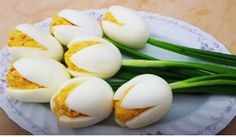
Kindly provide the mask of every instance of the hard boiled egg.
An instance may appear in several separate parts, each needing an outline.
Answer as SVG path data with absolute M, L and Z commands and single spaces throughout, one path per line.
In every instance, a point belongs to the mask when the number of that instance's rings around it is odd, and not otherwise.
M 61 86 L 55 95 L 51 98 L 51 109 L 57 117 L 60 125 L 67 127 L 73 128 L 77 128 L 89 126 L 97 123 L 103 120 L 109 116 L 112 111 L 113 103 L 113 91 L 109 84 L 100 78 L 88 76 L 84 76 L 82 77 L 74 78 L 68 81 Z
M 70 9 L 66 9 L 61 11 L 55 16 L 54 16 L 50 25 L 51 32 L 63 45 L 67 45 L 70 41 L 76 37 L 83 35 L 92 35 L 100 37 L 102 37 L 103 33 L 100 25 L 99 22 L 98 22 L 87 14 L 83 12 L 75 10 Z
M 146 126 L 151 124 L 157 121 L 166 114 L 171 105 L 172 101 L 172 92 L 170 87 L 166 81 L 160 77 L 155 75 L 149 74 L 144 74 L 137 76 L 121 86 L 116 92 L 114 96 L 115 119 L 117 123 L 121 126 L 131 128 L 138 128 Z
M 47 33 L 32 25 L 28 24 L 22 24 L 20 25 L 19 25 L 10 33 L 8 41 L 8 46 L 10 54 L 17 59 L 24 57 L 46 57 L 54 59 L 59 61 L 62 60 L 64 54 L 63 49 L 61 45 L 54 37 Z
M 139 49 L 144 47 L 150 35 L 150 30 L 148 25 L 144 19 L 134 11 L 130 9 L 119 6 L 111 6 L 108 11 L 103 15 L 101 23 L 102 23 L 102 28 L 105 34 L 110 38 L 124 45 L 134 49 Z
M 7 89 L 9 95 L 21 101 L 28 102 L 49 102 L 52 96 L 57 90 L 60 85 L 71 78 L 69 74 L 65 67 L 60 63 L 52 59 L 46 58 L 38 58 L 34 57 L 36 58 L 22 58 L 13 63 L 8 73 L 7 72 L 6 80 L 9 87 Z
M 69 72 L 74 76 L 85 76 L 83 75 L 97 76 L 104 79 L 109 78 L 112 76 L 120 69 L 122 60 L 121 54 L 117 47 L 116 47 L 111 43 L 99 37 L 91 36 L 82 36 L 72 40 L 68 45 L 68 50 L 65 54 L 65 61 L 68 67 Z

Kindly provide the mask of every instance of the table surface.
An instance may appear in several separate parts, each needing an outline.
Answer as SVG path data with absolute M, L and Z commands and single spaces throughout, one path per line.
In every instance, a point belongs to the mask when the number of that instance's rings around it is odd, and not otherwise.
M 18 24 L 25 23 L 31 23 L 38 22 L 57 13 L 59 11 L 66 8 L 79 9 L 83 10 L 86 9 L 91 9 L 107 8 L 113 5 L 121 5 L 138 10 L 142 10 L 152 12 L 156 12 L 165 16 L 170 16 L 187 22 L 199 27 L 200 28 L 214 36 L 226 46 L 232 54 L 236 54 L 236 15 L 235 17 L 236 9 L 236 0 L 168 0 L 102 0 L 57 0 L 23 0 L 25 1 L 17 0 L 1 0 L 0 3 L 1 7 L 0 10 L 1 14 L 0 37 L 0 48 L 7 44 L 6 43 L 9 32 Z M 28 132 L 22 129 L 7 117 L 7 115 L 0 108 L 0 134 L 29 134 Z M 218 134 L 236 134 L 236 117 L 224 130 Z

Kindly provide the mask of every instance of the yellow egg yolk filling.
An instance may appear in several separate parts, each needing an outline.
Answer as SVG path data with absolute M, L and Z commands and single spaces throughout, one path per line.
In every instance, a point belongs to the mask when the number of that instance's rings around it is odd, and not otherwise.
M 103 15 L 102 20 L 106 21 L 111 22 L 119 26 L 121 26 L 125 24 L 123 23 L 118 22 L 111 12 L 107 12 Z
M 10 88 L 23 89 L 34 89 L 43 88 L 43 86 L 41 86 L 30 81 L 21 76 L 19 72 L 17 72 L 17 70 L 13 67 L 12 66 L 7 74 L 6 79 L 6 80 Z
M 9 36 L 8 42 L 8 46 L 11 47 L 24 47 L 37 48 L 43 50 L 47 50 L 47 48 L 43 46 L 43 45 L 36 41 L 32 38 L 26 34 L 23 33 L 17 30 L 15 30 L 11 32 Z
M 52 21 L 50 24 L 50 28 L 51 34 L 54 34 L 54 28 L 52 27 L 59 25 L 69 25 L 74 26 L 74 24 L 65 19 L 64 18 L 57 15 L 55 16 L 53 16 Z
M 87 72 L 84 70 L 79 68 L 74 64 L 72 63 L 70 59 L 72 56 L 74 54 L 80 50 L 82 50 L 84 48 L 98 44 L 102 43 L 101 42 L 93 41 L 83 41 L 85 42 L 81 42 L 71 46 L 70 48 L 69 46 L 69 50 L 65 53 L 64 58 L 67 65 L 69 69 L 79 72 Z
M 122 108 L 121 105 L 122 102 L 125 97 L 130 91 L 133 87 L 132 85 L 131 87 L 126 90 L 123 95 L 121 99 L 119 100 L 114 101 L 115 115 L 115 116 L 119 121 L 120 122 L 124 123 L 128 121 L 142 113 L 148 109 L 150 108 L 133 109 L 130 109 Z
M 55 97 L 53 100 L 54 104 L 53 110 L 55 113 L 57 117 L 63 116 L 63 115 L 67 116 L 71 118 L 75 118 L 81 116 L 87 116 L 87 115 L 80 113 L 69 108 L 68 107 L 65 103 L 65 101 L 68 96 L 75 88 L 81 84 L 82 83 L 73 83 L 69 85 L 60 90 L 60 91 Z

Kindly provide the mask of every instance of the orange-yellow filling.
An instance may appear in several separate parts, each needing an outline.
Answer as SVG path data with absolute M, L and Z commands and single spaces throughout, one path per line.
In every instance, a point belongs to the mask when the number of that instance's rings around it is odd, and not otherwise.
M 111 12 L 107 12 L 103 15 L 102 20 L 103 20 L 114 23 L 115 24 L 120 26 L 124 25 L 124 23 L 118 22 Z
M 116 118 L 121 122 L 124 123 L 128 121 L 137 116 L 148 109 L 149 108 L 139 109 L 130 109 L 122 108 L 121 105 L 121 101 L 116 101 L 114 102 L 115 114 Z
M 79 72 L 83 72 L 84 70 L 79 68 L 71 62 L 70 58 L 71 58 L 73 54 L 74 54 L 80 50 L 84 48 L 98 44 L 102 43 L 101 42 L 93 41 L 83 41 L 85 42 L 81 42 L 71 46 L 67 52 L 66 52 L 64 57 L 65 59 L 65 61 L 69 69 Z
M 50 28 L 51 34 L 54 34 L 54 30 L 53 26 L 62 25 L 71 25 L 71 26 L 75 25 L 62 17 L 55 15 L 54 17 L 53 15 L 52 22 L 50 24 Z
M 57 117 L 63 116 L 63 115 L 67 116 L 71 118 L 74 118 L 80 116 L 88 116 L 84 114 L 83 114 L 68 108 L 66 104 L 65 105 L 65 101 L 68 96 L 80 83 L 74 83 L 72 84 L 67 86 L 60 90 L 60 91 L 53 100 L 54 104 L 54 106 L 53 110 L 55 113 Z
M 9 86 L 9 87 L 19 89 L 34 89 L 43 88 L 43 86 L 41 86 L 30 81 L 21 76 L 14 67 L 11 67 L 8 73 L 7 72 L 6 80 Z
M 115 115 L 115 116 L 120 122 L 124 123 L 128 121 L 142 113 L 148 109 L 149 108 L 135 109 L 130 109 L 122 108 L 121 105 L 122 102 L 125 97 L 130 91 L 133 87 L 134 85 L 132 86 L 126 90 L 122 96 L 122 98 L 120 100 L 116 101 L 114 101 Z
M 8 46 L 11 47 L 25 47 L 38 48 L 42 50 L 46 50 L 48 49 L 36 41 L 26 34 L 23 33 L 17 30 L 15 30 L 11 32 L 9 36 L 8 42 Z

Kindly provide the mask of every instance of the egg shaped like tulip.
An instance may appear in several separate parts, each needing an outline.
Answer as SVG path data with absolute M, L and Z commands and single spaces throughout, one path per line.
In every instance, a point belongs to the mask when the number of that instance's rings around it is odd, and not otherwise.
M 9 95 L 21 101 L 26 102 L 50 102 L 50 100 L 52 96 L 57 90 L 60 85 L 66 81 L 70 79 L 70 77 L 69 73 L 64 66 L 60 63 L 52 59 L 44 58 L 21 58 L 12 64 L 11 68 L 7 74 L 6 79 L 8 86 L 7 91 Z
M 17 59 L 24 57 L 46 57 L 54 59 L 59 61 L 62 60 L 63 56 L 64 53 L 63 48 L 61 45 L 54 37 L 47 33 L 32 25 L 28 24 L 20 24 L 10 33 L 8 41 L 8 48 L 11 55 Z
M 172 92 L 170 87 L 166 81 L 159 77 L 151 74 L 144 74 L 135 77 L 126 83 L 121 86 L 116 92 L 114 96 L 115 119 L 117 123 L 121 126 L 131 128 L 138 128 L 146 126 L 151 124 L 157 121 L 166 114 L 171 105 L 172 101 Z
M 87 14 L 83 12 L 75 10 L 70 9 L 66 9 L 61 11 L 55 16 L 54 16 L 50 25 L 50 29 L 53 36 L 54 35 L 63 45 L 67 45 L 70 41 L 76 37 L 83 35 L 92 35 L 100 37 L 102 37 L 103 33 L 101 27 L 101 26 L 98 21 L 91 17 Z
M 103 16 L 101 21 L 103 30 L 106 35 L 107 36 L 115 41 L 134 49 L 139 49 L 144 47 L 150 35 L 150 32 L 149 27 L 145 20 L 135 11 L 119 6 L 113 6 L 109 8 L 109 10 Z
M 85 37 L 80 37 L 76 38 L 69 43 L 68 46 L 68 50 L 65 54 L 65 61 L 68 67 L 68 71 L 74 76 L 82 76 L 86 75 L 95 76 L 106 79 L 106 78 L 110 78 L 112 76 L 119 70 L 121 66 L 122 58 L 121 54 L 117 47 L 115 46 L 111 43 L 103 39 L 98 37 L 88 36 L 83 36 Z
M 109 116 L 112 111 L 113 103 L 113 91 L 109 84 L 103 80 L 97 77 L 85 76 L 82 77 L 74 78 L 68 81 L 61 86 L 56 94 L 52 98 L 50 103 L 51 109 L 58 119 L 60 125 L 67 127 L 74 128 L 78 128 L 93 125 L 103 120 Z

